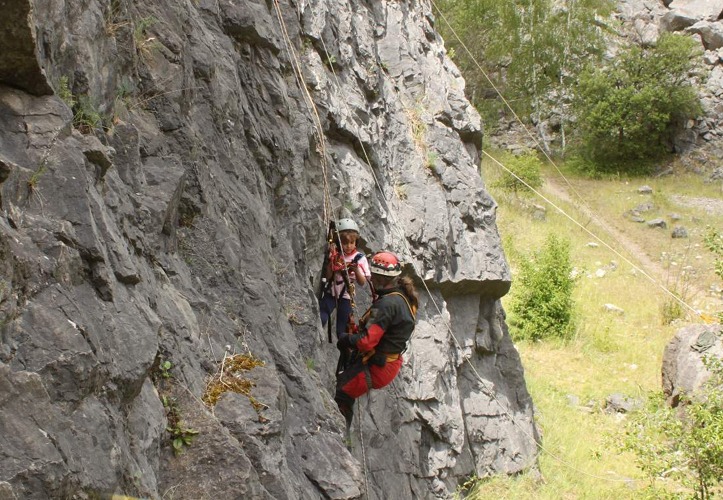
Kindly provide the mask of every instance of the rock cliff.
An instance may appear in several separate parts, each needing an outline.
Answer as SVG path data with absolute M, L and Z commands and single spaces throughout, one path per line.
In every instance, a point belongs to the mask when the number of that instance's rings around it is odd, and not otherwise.
M 723 136 L 723 48 L 723 4 L 713 0 L 619 0 L 617 16 L 624 27 L 630 41 L 646 45 L 654 45 L 661 33 L 676 33 L 691 37 L 700 43 L 700 53 L 696 60 L 698 66 L 696 72 L 690 76 L 691 84 L 697 89 L 703 112 L 701 116 L 687 124 L 674 140 L 673 149 L 678 153 L 697 152 L 704 157 L 704 153 L 710 153 L 712 161 L 721 154 L 720 143 Z
M 97 498 L 113 493 L 150 498 L 444 498 L 471 475 L 517 472 L 535 466 L 537 435 L 519 356 L 511 343 L 498 299 L 507 292 L 511 280 L 496 228 L 495 207 L 477 170 L 482 134 L 480 119 L 464 97 L 464 81 L 447 56 L 428 1 L 232 0 L 139 1 L 125 0 L 20 0 L 3 5 L 0 63 L 0 316 L 0 499 Z M 392 385 L 359 400 L 350 453 L 344 444 L 343 421 L 332 399 L 336 350 L 320 327 L 316 294 L 329 219 L 349 215 L 360 223 L 364 251 L 389 249 L 401 255 L 422 296 L 418 324 L 400 376 Z M 359 290 L 359 308 L 369 301 L 369 294 Z

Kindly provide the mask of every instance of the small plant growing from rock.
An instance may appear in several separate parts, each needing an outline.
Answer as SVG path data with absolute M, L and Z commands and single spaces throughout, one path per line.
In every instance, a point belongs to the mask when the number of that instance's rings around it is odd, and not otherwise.
M 110 6 L 105 18 L 105 33 L 110 37 L 115 37 L 120 30 L 130 25 L 130 23 L 123 19 L 123 11 L 121 2 L 117 0 L 110 1 Z
M 103 118 L 97 107 L 90 96 L 86 95 L 81 95 L 77 96 L 73 94 L 67 76 L 60 76 L 58 83 L 57 95 L 73 112 L 73 126 L 84 134 L 89 134 L 102 127 L 103 122 Z
M 333 55 L 329 55 L 327 59 L 325 61 L 325 65 L 331 70 L 333 70 L 333 68 L 336 63 L 336 57 Z
M 71 109 L 75 106 L 75 99 L 69 86 L 69 80 L 67 76 L 61 76 L 59 79 L 57 94 L 60 99 Z
M 158 388 L 161 389 L 165 386 L 165 381 L 166 381 L 174 377 L 171 371 L 174 366 L 171 360 L 167 359 L 164 354 L 158 353 L 150 370 L 150 376 Z
M 438 157 L 436 153 L 432 152 L 428 152 L 426 160 L 426 166 L 429 170 L 433 171 L 436 169 Z
M 193 429 L 183 427 L 180 421 L 173 426 L 169 426 L 165 429 L 171 434 L 171 440 L 174 453 L 179 454 L 183 452 L 183 446 L 190 446 L 194 436 L 198 434 L 199 432 Z
M 90 134 L 102 127 L 103 120 L 98 108 L 90 97 L 86 95 L 82 95 L 77 97 L 74 109 L 73 125 L 83 134 Z
M 427 126 L 422 117 L 423 110 L 421 104 L 414 107 L 407 108 L 405 111 L 409 122 L 409 127 L 412 139 L 417 149 L 426 154 L 427 150 L 427 144 L 425 138 L 427 130 Z
M 159 365 L 159 374 L 161 378 L 167 379 L 171 377 L 172 376 L 170 372 L 171 369 L 173 365 L 172 365 L 171 361 L 167 360 L 161 360 L 160 364 Z
M 37 171 L 34 171 L 28 179 L 27 184 L 29 192 L 33 192 L 37 187 L 37 185 L 40 179 L 47 169 L 44 163 L 38 167 Z
M 159 43 L 155 37 L 148 36 L 148 29 L 158 22 L 156 18 L 152 16 L 148 16 L 137 21 L 134 26 L 133 37 L 136 49 L 141 58 L 146 59 L 151 56 L 153 49 L 158 47 Z
M 193 438 L 200 433 L 192 428 L 185 427 L 182 422 L 180 416 L 180 411 L 178 407 L 176 399 L 168 396 L 162 396 L 162 402 L 167 414 L 168 423 L 166 430 L 170 435 L 171 444 L 175 454 L 177 455 L 183 452 L 184 446 L 190 446 Z

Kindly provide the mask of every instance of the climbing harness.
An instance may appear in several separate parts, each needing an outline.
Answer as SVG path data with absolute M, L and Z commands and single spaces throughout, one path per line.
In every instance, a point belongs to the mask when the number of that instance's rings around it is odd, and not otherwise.
M 340 358 L 340 362 L 337 366 L 337 376 L 344 372 L 347 367 L 352 365 L 361 358 L 362 365 L 369 365 L 384 366 L 386 363 L 395 361 L 399 359 L 402 353 L 406 351 L 406 345 L 401 353 L 388 353 L 372 349 L 363 353 L 354 349 L 347 355 L 345 364 L 340 363 L 344 353 L 343 349 Z M 417 308 L 409 303 L 407 296 L 398 291 L 392 291 L 385 296 L 399 295 L 403 299 L 407 306 L 414 321 L 416 322 L 416 316 Z M 358 325 L 365 325 L 371 313 L 371 306 L 364 314 L 360 320 Z M 371 381 L 371 376 L 366 368 L 367 388 L 372 390 Z M 358 326 L 355 324 L 354 331 L 350 334 L 358 333 Z
M 387 293 L 388 296 L 395 295 L 402 297 L 406 304 L 409 309 L 412 316 L 416 323 L 416 320 L 417 306 L 413 306 L 409 301 L 408 297 L 403 293 L 396 291 L 395 291 L 388 294 Z

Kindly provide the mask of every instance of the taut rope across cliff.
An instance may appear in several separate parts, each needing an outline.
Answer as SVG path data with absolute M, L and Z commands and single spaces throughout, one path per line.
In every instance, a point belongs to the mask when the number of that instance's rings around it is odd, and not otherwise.
M 594 211 L 585 203 L 584 199 L 569 181 L 535 136 L 524 123 L 479 63 L 470 50 L 457 34 L 434 0 L 430 0 L 442 19 L 478 69 L 513 116 L 536 146 L 563 179 L 575 196 L 578 204 L 585 208 L 585 212 L 590 214 L 599 226 L 615 240 L 615 235 L 611 233 L 606 224 L 597 217 Z M 551 206 L 586 232 L 641 274 L 674 300 L 705 322 L 710 323 L 711 319 L 704 315 L 682 299 L 682 298 L 658 281 L 643 269 L 599 237 L 594 234 L 583 225 L 557 205 L 529 185 L 502 163 L 483 150 L 483 154 L 516 179 Z

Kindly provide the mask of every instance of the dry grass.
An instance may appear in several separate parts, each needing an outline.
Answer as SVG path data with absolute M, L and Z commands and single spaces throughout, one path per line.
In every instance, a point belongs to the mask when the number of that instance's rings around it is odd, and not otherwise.
M 251 390 L 255 384 L 242 375 L 256 367 L 265 365 L 264 363 L 250 355 L 239 355 L 225 356 L 219 370 L 209 382 L 203 395 L 202 400 L 207 406 L 212 407 L 217 403 L 223 393 L 230 392 L 238 393 L 247 396 L 258 412 L 264 405 L 251 396 Z
M 706 225 L 719 224 L 723 217 L 672 202 L 673 195 L 720 198 L 719 186 L 704 184 L 700 178 L 688 175 L 674 178 L 596 181 L 570 177 L 570 182 L 591 210 L 581 208 L 574 193 L 563 199 L 543 186 L 546 196 L 579 223 L 583 229 L 549 206 L 544 221 L 533 216 L 532 204 L 547 205 L 542 199 L 519 200 L 503 193 L 492 193 L 499 204 L 498 225 L 513 272 L 512 296 L 515 292 L 515 259 L 540 248 L 550 232 L 571 240 L 571 259 L 580 276 L 575 293 L 578 329 L 573 340 L 566 344 L 542 343 L 518 343 L 528 386 L 538 411 L 537 420 L 542 432 L 544 449 L 539 458 L 543 481 L 529 473 L 516 478 L 497 477 L 478 483 L 470 498 L 559 499 L 625 499 L 653 497 L 630 455 L 621 453 L 616 444 L 624 432 L 625 414 L 609 414 L 603 411 L 607 396 L 617 393 L 643 401 L 648 392 L 660 389 L 663 349 L 685 319 L 666 324 L 661 315 L 670 297 L 663 286 L 682 294 L 692 307 L 711 311 L 720 307 L 720 299 L 706 293 L 709 286 L 721 284 L 713 271 L 713 256 L 701 245 Z M 637 193 L 638 186 L 651 185 L 656 212 L 644 214 L 646 219 L 661 217 L 670 220 L 670 213 L 677 213 L 690 234 L 688 239 L 672 240 L 669 229 L 656 230 L 622 217 L 624 213 L 651 197 Z M 483 164 L 485 184 L 492 185 L 499 171 L 491 161 Z M 587 245 L 594 240 L 588 230 L 613 247 Z M 613 304 L 625 310 L 623 314 L 605 311 L 604 304 Z M 602 230 L 594 220 L 603 220 L 613 232 Z M 694 313 L 687 318 L 700 322 Z M 508 305 L 509 296 L 502 299 Z

